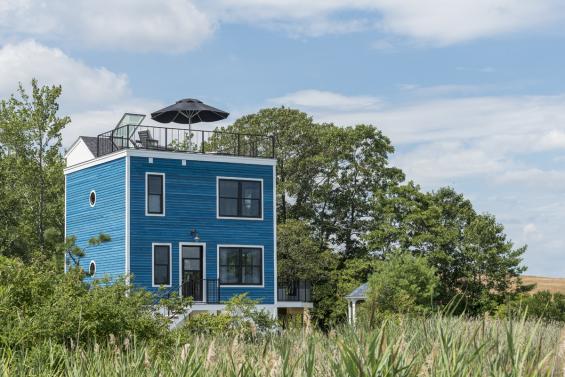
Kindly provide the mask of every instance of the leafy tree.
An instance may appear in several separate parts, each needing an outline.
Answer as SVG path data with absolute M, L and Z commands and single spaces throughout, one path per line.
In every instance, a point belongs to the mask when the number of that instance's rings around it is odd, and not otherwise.
M 279 280 L 307 280 L 315 282 L 321 280 L 327 274 L 333 263 L 334 256 L 330 251 L 326 250 L 321 251 L 317 243 L 312 237 L 311 230 L 307 223 L 297 220 L 290 220 L 277 226 L 277 269 Z
M 231 126 L 218 130 L 226 132 L 218 135 L 209 142 L 219 149 L 232 149 L 234 140 L 231 133 L 270 135 L 275 137 L 275 154 L 277 158 L 277 192 L 278 222 L 283 223 L 290 219 L 302 220 L 313 226 L 321 250 L 326 249 L 329 243 L 348 257 L 366 254 L 364 236 L 368 231 L 372 209 L 371 200 L 375 195 L 402 180 L 404 176 L 400 170 L 388 166 L 388 155 L 394 151 L 389 139 L 372 126 L 364 125 L 342 128 L 329 124 L 316 124 L 306 113 L 282 107 L 267 109 L 240 118 Z
M 404 179 L 404 175 L 399 169 L 388 166 L 388 155 L 394 151 L 389 139 L 374 127 L 366 125 L 358 125 L 354 127 L 339 128 L 332 125 L 327 127 L 323 137 L 324 150 L 322 159 L 322 168 L 316 179 L 310 204 L 312 222 L 318 230 L 321 244 L 330 243 L 347 258 L 366 255 L 367 251 L 365 237 L 371 228 L 372 202 Z
M 295 205 L 299 207 L 309 194 L 318 169 L 317 160 L 324 147 L 320 140 L 320 135 L 324 127 L 314 123 L 311 117 L 304 113 L 297 110 L 282 107 L 261 110 L 257 113 L 244 116 L 236 120 L 233 125 L 217 129 L 228 133 L 215 135 L 209 142 L 215 148 L 231 150 L 238 147 L 233 145 L 236 141 L 229 133 L 231 132 L 245 134 L 274 136 L 275 140 L 275 153 L 277 160 L 277 209 L 278 221 L 283 223 L 289 218 L 292 205 L 289 198 L 293 198 Z M 239 140 L 239 145 L 246 145 L 255 141 L 244 139 Z M 263 145 L 258 148 L 266 150 L 272 149 L 272 145 Z M 271 143 L 266 138 L 263 143 Z
M 520 275 L 525 269 L 521 264 L 521 258 L 527 247 L 514 248 L 512 243 L 506 239 L 503 226 L 497 223 L 493 216 L 477 214 L 468 200 L 450 188 L 444 188 L 432 193 L 422 193 L 416 185 L 410 183 L 395 188 L 380 202 L 375 204 L 375 212 L 381 214 L 374 217 L 374 227 L 367 238 L 372 251 L 377 254 L 386 255 L 397 250 L 405 250 L 421 256 L 426 256 L 431 266 L 435 268 L 440 279 L 438 302 L 445 304 L 462 294 L 461 309 L 473 314 L 492 311 L 509 296 L 527 289 L 521 284 Z
M 337 324 L 345 322 L 347 310 L 347 303 L 344 297 L 361 284 L 367 282 L 369 277 L 376 269 L 379 260 L 371 257 L 346 259 L 338 258 L 338 255 L 334 254 L 333 264 L 329 268 L 333 268 L 326 273 L 324 279 L 317 282 L 313 289 L 314 308 L 312 312 L 312 318 L 324 329 L 328 329 Z
M 438 279 L 433 268 L 428 263 L 424 257 L 417 257 L 410 253 L 402 252 L 395 252 L 390 254 L 386 260 L 377 262 L 375 272 L 369 277 L 366 306 L 369 312 L 369 323 L 373 326 L 376 312 L 385 313 L 406 313 L 411 312 L 422 313 L 429 309 L 435 294 L 435 289 L 438 284 Z
M 20 256 L 29 260 L 34 249 L 44 254 L 55 250 L 55 245 L 61 241 L 64 225 L 63 206 L 64 194 L 64 178 L 63 174 L 64 160 L 61 154 L 62 142 L 61 130 L 71 121 L 68 117 L 61 117 L 57 115 L 59 108 L 57 101 L 61 93 L 61 86 L 39 86 L 36 80 L 31 81 L 31 95 L 28 95 L 20 83 L 17 96 L 13 95 L 8 99 L 0 101 L 0 174 L 3 178 L 0 182 L 0 192 L 9 194 L 1 200 L 0 207 L 13 206 L 9 211 L 1 211 L 0 254 Z M 9 232 L 16 230 L 15 234 Z

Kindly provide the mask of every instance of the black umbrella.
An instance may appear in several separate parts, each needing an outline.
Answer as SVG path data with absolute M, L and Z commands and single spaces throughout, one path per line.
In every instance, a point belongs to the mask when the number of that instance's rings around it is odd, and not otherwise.
M 212 122 L 226 119 L 229 115 L 229 113 L 207 105 L 200 101 L 195 99 L 182 99 L 172 105 L 152 113 L 151 118 L 156 121 L 163 123 L 169 123 L 171 122 L 183 124 L 190 124 L 201 122 Z

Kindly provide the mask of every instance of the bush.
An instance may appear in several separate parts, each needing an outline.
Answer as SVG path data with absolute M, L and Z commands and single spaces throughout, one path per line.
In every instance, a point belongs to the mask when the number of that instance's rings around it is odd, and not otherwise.
M 269 312 L 262 310 L 257 310 L 256 306 L 259 302 L 249 298 L 246 293 L 234 296 L 226 302 L 225 312 L 216 315 L 208 313 L 197 314 L 189 318 L 183 327 L 183 331 L 187 331 L 192 334 L 206 334 L 234 336 L 239 336 L 247 340 L 254 340 L 269 334 L 278 332 L 280 328 L 277 320 L 273 319 Z
M 394 253 L 387 259 L 378 263 L 374 272 L 369 279 L 369 286 L 365 308 L 368 312 L 369 322 L 372 323 L 377 312 L 384 313 L 422 313 L 429 310 L 434 296 L 434 290 L 438 283 L 438 279 L 435 275 L 435 270 L 429 266 L 427 260 L 422 257 L 416 257 L 407 253 Z
M 84 273 L 78 269 L 72 269 L 67 273 L 58 272 L 46 261 L 38 261 L 31 264 L 25 264 L 16 260 L 0 257 L 0 345 L 11 347 L 18 346 L 26 347 L 38 341 L 49 340 L 66 344 L 107 339 L 111 335 L 118 337 L 135 336 L 140 339 L 159 337 L 165 334 L 168 322 L 165 318 L 154 315 L 152 311 L 153 297 L 147 291 L 134 289 L 122 279 L 110 283 L 108 279 L 96 280 L 89 285 L 83 281 Z
M 506 317 L 518 317 L 524 314 L 530 318 L 541 319 L 545 321 L 554 321 L 565 322 L 565 295 L 558 292 L 553 294 L 546 290 L 540 291 L 530 295 L 522 295 L 517 300 L 511 301 L 499 307 L 498 312 L 499 316 Z

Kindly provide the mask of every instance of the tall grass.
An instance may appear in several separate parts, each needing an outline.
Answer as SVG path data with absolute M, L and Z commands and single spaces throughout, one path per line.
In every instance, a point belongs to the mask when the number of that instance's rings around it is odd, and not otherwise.
M 426 318 L 399 317 L 385 322 L 377 329 L 341 327 L 327 334 L 292 330 L 279 335 L 253 341 L 217 336 L 190 337 L 185 334 L 177 334 L 177 341 L 167 347 L 161 342 L 138 344 L 132 339 L 107 340 L 102 347 L 94 342 L 81 347 L 70 347 L 52 343 L 44 343 L 27 350 L 0 350 L 0 370 L 3 376 L 251 376 L 441 376 L 449 377 L 464 376 L 562 376 L 565 356 L 563 346 L 565 339 L 560 325 L 539 323 L 525 320 L 512 321 L 487 319 L 474 320 L 436 315 Z

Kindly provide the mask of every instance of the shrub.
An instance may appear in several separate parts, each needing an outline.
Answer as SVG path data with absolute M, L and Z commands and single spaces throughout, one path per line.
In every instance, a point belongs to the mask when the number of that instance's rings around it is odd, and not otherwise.
M 223 334 L 229 336 L 239 336 L 248 340 L 253 340 L 272 333 L 278 332 L 280 328 L 277 320 L 273 319 L 270 313 L 266 311 L 257 309 L 258 301 L 250 299 L 245 292 L 244 294 L 234 296 L 226 302 L 226 307 L 224 312 L 216 315 L 208 313 L 204 313 L 191 316 L 186 322 L 183 327 L 183 331 L 187 331 L 192 334 L 211 334 L 218 335 Z
M 368 312 L 369 320 L 372 324 L 376 313 L 420 313 L 425 312 L 430 308 L 434 295 L 434 289 L 438 283 L 438 279 L 435 275 L 435 270 L 429 266 L 426 259 L 422 257 L 416 257 L 407 253 L 394 253 L 387 259 L 378 263 L 374 272 L 369 279 L 369 286 L 365 308 Z
M 565 322 L 565 295 L 558 292 L 552 294 L 552 293 L 546 290 L 544 291 L 540 291 L 530 295 L 522 295 L 517 299 L 500 306 L 498 310 L 498 314 L 504 317 L 508 316 L 515 317 L 522 315 L 525 313 L 527 317 L 541 319 L 545 321 L 554 321 Z
M 28 346 L 38 341 L 49 340 L 68 344 L 107 338 L 112 334 L 117 337 L 135 336 L 140 339 L 144 339 L 163 336 L 167 328 L 167 319 L 153 314 L 152 310 L 153 296 L 144 290 L 138 290 L 127 284 L 123 278 L 113 281 L 107 279 L 97 280 L 89 284 L 83 281 L 84 273 L 75 267 L 65 274 L 58 272 L 46 261 L 38 261 L 31 264 L 25 264 L 16 260 L 0 257 L 0 345 L 12 347 L 17 346 Z

